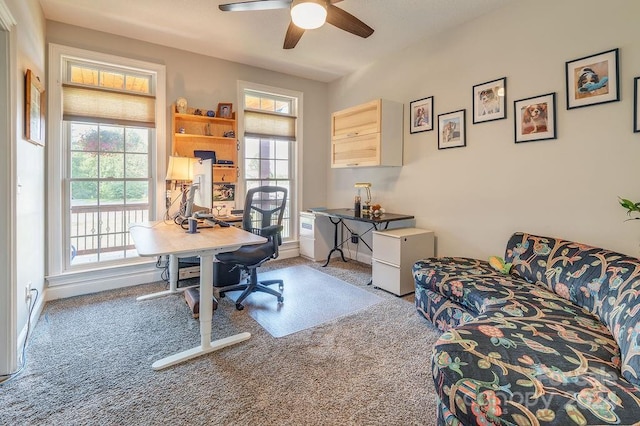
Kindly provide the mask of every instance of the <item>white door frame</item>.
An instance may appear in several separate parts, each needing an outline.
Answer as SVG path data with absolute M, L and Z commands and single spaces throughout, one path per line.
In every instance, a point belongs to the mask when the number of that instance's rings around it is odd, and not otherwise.
M 17 139 L 15 126 L 17 85 L 16 80 L 16 59 L 15 36 L 14 28 L 16 23 L 4 0 L 0 0 L 0 65 L 0 96 L 0 130 L 0 156 L 0 200 L 4 201 L 0 211 L 0 374 L 7 374 L 16 370 L 17 366 L 17 326 L 16 263 L 16 235 L 15 231 L 16 215 L 15 211 L 16 205 L 15 177 L 16 173 L 16 145 Z

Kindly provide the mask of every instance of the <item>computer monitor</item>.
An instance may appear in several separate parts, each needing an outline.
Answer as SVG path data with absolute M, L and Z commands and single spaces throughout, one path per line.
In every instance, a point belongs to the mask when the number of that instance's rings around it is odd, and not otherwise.
M 194 161 L 192 165 L 192 172 L 193 180 L 189 191 L 187 203 L 185 211 L 185 217 L 190 217 L 193 213 L 207 209 L 206 213 L 210 213 L 212 206 L 213 173 L 212 164 L 212 159 L 204 160 Z

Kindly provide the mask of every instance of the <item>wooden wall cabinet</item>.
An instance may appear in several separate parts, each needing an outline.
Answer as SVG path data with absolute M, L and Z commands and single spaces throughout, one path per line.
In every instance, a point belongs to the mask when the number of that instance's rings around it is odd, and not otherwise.
M 189 157 L 195 157 L 194 151 L 199 150 L 216 151 L 216 160 L 226 160 L 234 162 L 228 165 L 217 164 L 213 166 L 213 182 L 237 182 L 238 176 L 238 157 L 237 122 L 234 115 L 230 118 L 209 117 L 205 115 L 193 115 L 195 108 L 189 108 L 186 113 L 178 113 L 175 104 L 171 108 L 171 119 L 172 127 L 171 131 L 172 141 L 171 154 Z M 228 133 L 233 131 L 233 136 L 223 136 Z
M 333 113 L 331 117 L 331 168 L 380 166 L 402 166 L 403 150 L 403 104 L 383 99 L 379 99 Z

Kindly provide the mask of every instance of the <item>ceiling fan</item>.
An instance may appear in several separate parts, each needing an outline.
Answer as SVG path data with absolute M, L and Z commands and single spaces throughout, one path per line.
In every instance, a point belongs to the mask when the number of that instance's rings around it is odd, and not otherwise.
M 343 0 L 252 0 L 219 5 L 219 9 L 223 11 L 249 11 L 291 8 L 291 20 L 285 36 L 283 48 L 288 49 L 294 48 L 306 30 L 318 28 L 326 22 L 352 34 L 365 38 L 370 37 L 374 30 L 356 17 L 333 5 Z

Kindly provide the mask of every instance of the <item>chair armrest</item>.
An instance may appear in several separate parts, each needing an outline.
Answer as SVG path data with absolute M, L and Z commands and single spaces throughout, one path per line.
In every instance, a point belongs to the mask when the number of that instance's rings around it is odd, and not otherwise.
M 260 235 L 267 238 L 280 234 L 283 228 L 281 225 L 270 225 L 260 230 Z

